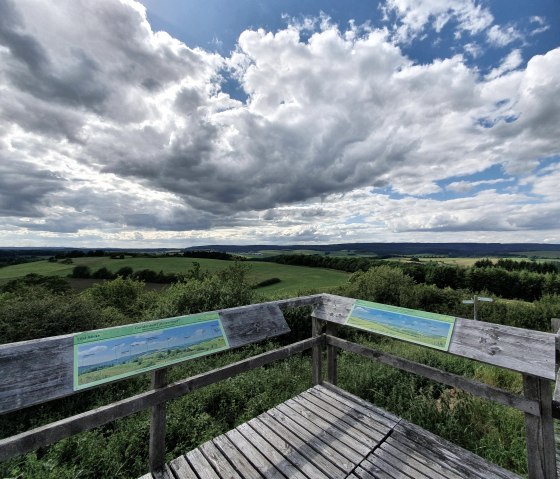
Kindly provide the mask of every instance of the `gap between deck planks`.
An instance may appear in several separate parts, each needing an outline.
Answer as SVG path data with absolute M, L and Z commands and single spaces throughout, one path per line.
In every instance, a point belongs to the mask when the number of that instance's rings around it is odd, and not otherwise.
M 399 418 L 345 391 L 327 383 L 312 388 L 228 432 L 173 460 L 161 472 L 145 475 L 140 479 L 245 479 L 281 479 L 285 478 L 306 479 L 430 479 L 434 478 L 449 479 L 513 479 L 518 477 L 449 442 Z

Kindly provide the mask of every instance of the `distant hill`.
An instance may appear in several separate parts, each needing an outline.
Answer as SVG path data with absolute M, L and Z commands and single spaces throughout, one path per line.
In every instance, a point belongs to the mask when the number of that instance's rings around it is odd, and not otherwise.
M 503 243 L 344 243 L 340 244 L 308 245 L 273 245 L 269 244 L 251 245 L 210 245 L 185 248 L 186 251 L 193 250 L 208 250 L 233 253 L 248 253 L 269 250 L 287 251 L 296 250 L 305 250 L 325 252 L 352 251 L 359 254 L 369 254 L 382 256 L 399 255 L 416 255 L 425 254 L 455 256 L 463 257 L 468 256 L 503 256 L 518 253 L 527 253 L 539 251 L 560 252 L 560 244 L 516 243 L 507 244 Z

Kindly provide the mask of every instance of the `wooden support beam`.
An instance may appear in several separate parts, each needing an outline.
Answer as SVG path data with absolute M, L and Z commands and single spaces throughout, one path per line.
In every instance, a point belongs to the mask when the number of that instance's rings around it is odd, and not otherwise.
M 552 395 L 550 381 L 530 375 L 523 375 L 524 391 L 525 397 L 529 400 L 538 401 L 540 405 L 540 416 L 525 413 L 526 438 L 528 457 L 528 475 L 529 479 L 556 479 L 556 464 L 555 441 L 552 414 Z
M 327 347 L 327 378 L 328 382 L 336 386 L 337 384 L 337 348 L 334 346 L 329 344 Z M 328 322 L 326 325 L 326 334 L 335 337 L 338 328 L 335 323 Z
M 315 385 L 320 384 L 322 380 L 322 346 L 320 341 L 313 346 L 312 351 L 312 384 Z M 312 317 L 312 337 L 315 338 L 320 337 L 322 332 L 323 322 L 317 318 Z
M 166 403 L 164 402 L 152 407 L 152 411 L 150 427 L 149 456 L 150 472 L 163 470 L 165 462 L 165 444 L 166 422 Z M 155 390 L 163 388 L 167 385 L 167 369 L 162 369 L 152 372 L 152 388 Z

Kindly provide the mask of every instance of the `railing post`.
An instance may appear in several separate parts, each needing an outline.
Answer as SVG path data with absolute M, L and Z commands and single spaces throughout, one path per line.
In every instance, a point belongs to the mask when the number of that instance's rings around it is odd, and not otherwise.
M 524 394 L 527 399 L 539 401 L 540 407 L 540 416 L 536 416 L 531 414 L 526 413 L 525 418 L 526 436 L 528 459 L 528 475 L 529 479 L 556 479 L 556 469 L 555 442 L 552 413 L 552 397 L 551 386 L 548 380 L 530 375 L 523 374 Z
M 327 379 L 331 384 L 336 385 L 337 383 L 337 347 L 328 344 L 327 349 Z M 331 322 L 327 322 L 326 327 L 326 335 L 336 336 L 337 329 L 337 325 Z
M 322 381 L 322 349 L 321 344 L 315 344 L 312 349 L 312 381 L 313 385 L 319 385 Z M 312 317 L 312 336 L 315 337 L 320 336 L 322 332 L 322 322 L 319 318 Z
M 149 458 L 150 471 L 155 472 L 163 469 L 165 462 L 165 441 L 166 419 L 166 404 L 165 402 L 152 407 L 152 411 L 150 427 Z M 167 369 L 160 369 L 152 372 L 152 389 L 158 389 L 167 385 Z

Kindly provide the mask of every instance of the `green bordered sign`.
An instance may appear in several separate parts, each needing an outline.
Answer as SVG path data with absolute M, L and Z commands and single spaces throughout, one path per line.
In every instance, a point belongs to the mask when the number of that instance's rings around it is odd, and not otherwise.
M 370 302 L 357 300 L 350 312 L 344 324 L 368 331 L 441 350 L 448 351 L 455 322 L 455 318 L 450 316 Z
M 82 389 L 123 378 L 230 348 L 218 312 L 205 313 L 164 319 L 151 322 L 82 333 L 74 336 L 74 390 Z

